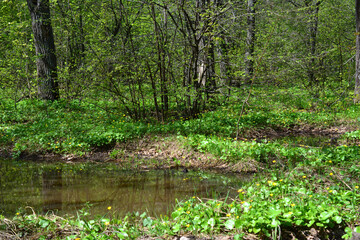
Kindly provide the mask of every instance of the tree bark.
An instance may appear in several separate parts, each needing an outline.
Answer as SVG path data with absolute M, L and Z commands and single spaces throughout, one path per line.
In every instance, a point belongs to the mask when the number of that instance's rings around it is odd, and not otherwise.
M 247 23 L 248 27 L 247 30 L 247 36 L 246 43 L 247 47 L 245 55 L 245 79 L 246 83 L 250 83 L 253 74 L 254 68 L 254 62 L 253 57 L 254 53 L 255 41 L 255 8 L 256 0 L 248 0 L 248 12 Z
M 317 43 L 318 27 L 318 19 L 319 9 L 321 2 L 322 1 L 318 0 L 314 3 L 309 1 L 305 1 L 305 6 L 309 8 L 309 14 L 310 18 L 309 23 L 309 29 L 310 37 L 309 35 L 308 45 L 310 52 L 310 57 L 308 69 L 308 73 L 309 85 L 313 85 L 316 81 L 315 71 L 316 65 L 316 47 Z
M 37 67 L 38 89 L 38 93 L 40 98 L 44 100 L 55 100 L 59 99 L 59 89 L 57 79 L 57 62 L 55 52 L 55 48 L 53 32 L 51 24 L 50 9 L 49 0 L 27 0 L 29 10 L 31 15 L 32 23 L 32 28 L 34 36 L 34 40 L 37 59 L 36 63 Z
M 355 6 L 356 12 L 356 64 L 355 83 L 355 89 L 354 93 L 355 95 L 354 102 L 356 103 L 360 102 L 360 0 L 356 0 Z

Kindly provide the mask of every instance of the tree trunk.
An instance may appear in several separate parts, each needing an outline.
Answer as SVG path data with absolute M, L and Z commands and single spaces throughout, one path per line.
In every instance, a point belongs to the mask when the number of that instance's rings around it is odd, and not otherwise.
M 27 0 L 28 6 L 30 11 L 32 22 L 32 28 L 34 36 L 34 40 L 37 59 L 36 66 L 37 64 L 38 91 L 39 97 L 44 100 L 55 100 L 59 99 L 59 91 L 57 79 L 57 63 L 56 58 L 53 32 L 51 24 L 49 0 Z
M 356 103 L 360 102 L 360 0 L 356 0 L 356 44 L 356 65 L 355 84 L 355 89 L 354 93 L 355 95 L 354 102 Z
M 248 0 L 248 10 L 247 23 L 248 27 L 247 32 L 247 36 L 246 43 L 247 47 L 245 55 L 245 79 L 246 83 L 250 83 L 253 73 L 254 65 L 253 54 L 254 56 L 255 38 L 255 8 L 256 0 Z
M 309 85 L 313 85 L 316 81 L 315 71 L 316 63 L 316 46 L 317 42 L 318 26 L 318 21 L 319 7 L 322 1 L 318 0 L 315 3 L 307 1 L 305 1 L 305 6 L 309 8 L 309 14 L 310 18 L 309 23 L 309 30 L 310 36 L 308 41 L 308 45 L 310 52 L 310 57 L 308 69 L 308 73 Z

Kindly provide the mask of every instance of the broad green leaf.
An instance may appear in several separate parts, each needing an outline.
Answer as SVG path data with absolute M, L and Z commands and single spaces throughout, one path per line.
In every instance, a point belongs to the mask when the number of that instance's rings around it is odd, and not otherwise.
M 210 218 L 208 221 L 208 224 L 212 227 L 214 227 L 215 223 L 215 219 L 214 218 Z
M 340 216 L 337 216 L 333 217 L 333 220 L 338 224 L 340 224 L 342 222 L 342 218 Z
M 173 231 L 175 232 L 179 232 L 181 228 L 181 225 L 179 224 L 177 224 L 173 226 Z
M 231 219 L 227 220 L 225 223 L 225 227 L 230 230 L 232 230 L 233 229 L 235 225 L 235 221 Z
M 280 225 L 280 221 L 279 221 L 274 218 L 273 217 L 271 224 L 270 223 L 271 227 L 275 228 L 279 226 Z

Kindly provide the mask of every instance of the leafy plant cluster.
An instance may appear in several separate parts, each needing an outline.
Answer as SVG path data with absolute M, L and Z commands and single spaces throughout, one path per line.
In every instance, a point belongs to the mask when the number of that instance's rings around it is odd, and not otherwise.
M 234 104 L 222 106 L 215 110 L 202 113 L 193 118 L 176 117 L 165 123 L 155 123 L 148 119 L 141 121 L 134 121 L 120 110 L 115 103 L 101 102 L 58 101 L 51 103 L 45 103 L 34 100 L 25 100 L 18 103 L 16 108 L 9 102 L 5 102 L 1 105 L 0 120 L 2 125 L 0 129 L 0 143 L 14 145 L 14 153 L 17 157 L 22 151 L 32 151 L 81 154 L 91 151 L 92 148 L 110 145 L 141 137 L 147 134 L 173 134 L 188 137 L 187 144 L 195 147 L 202 151 L 211 151 L 225 159 L 233 158 L 238 159 L 248 156 L 263 161 L 267 154 L 277 148 L 276 141 L 270 144 L 270 142 L 252 143 L 253 139 L 246 139 L 247 132 L 255 128 L 260 130 L 275 129 L 285 130 L 297 126 L 308 125 L 321 126 L 330 126 L 336 123 L 337 116 L 321 109 L 315 112 L 310 109 L 299 109 L 297 105 L 293 103 L 294 99 L 288 97 L 288 91 L 282 91 L 268 99 L 262 99 L 263 88 L 256 88 L 257 97 L 253 101 L 258 105 L 250 105 L 239 119 L 241 106 Z M 357 130 L 346 138 L 355 145 L 357 141 Z M 236 136 L 238 128 L 245 143 L 232 141 Z M 350 111 L 344 108 L 343 112 L 357 112 L 357 107 L 350 107 Z M 236 152 L 233 147 L 237 149 L 244 148 Z M 272 105 L 266 103 L 270 100 Z M 296 156 L 303 154 L 299 152 Z
M 326 184 L 321 184 L 315 177 L 304 175 L 304 173 L 297 173 L 288 176 L 284 179 L 272 178 L 274 180 L 263 180 L 253 184 L 249 187 L 238 190 L 239 194 L 238 198 L 231 201 L 227 201 L 211 200 L 204 202 L 193 199 L 179 204 L 179 208 L 172 213 L 172 216 L 176 222 L 173 228 L 174 232 L 183 229 L 194 232 L 217 232 L 226 231 L 262 233 L 269 237 L 278 228 L 287 228 L 291 229 L 305 227 L 333 228 L 333 226 L 359 223 L 359 209 L 360 193 L 359 186 L 352 186 L 349 190 L 336 185 L 326 187 Z M 343 237 L 348 238 L 348 234 Z

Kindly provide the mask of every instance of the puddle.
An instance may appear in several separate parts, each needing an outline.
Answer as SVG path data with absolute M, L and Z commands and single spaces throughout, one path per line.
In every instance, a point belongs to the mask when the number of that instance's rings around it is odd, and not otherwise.
M 192 196 L 203 198 L 233 196 L 237 194 L 236 190 L 245 182 L 250 180 L 251 176 L 224 175 L 220 174 L 203 172 L 188 172 L 168 170 L 140 172 L 127 171 L 121 170 L 116 164 L 43 164 L 15 161 L 0 161 L 0 214 L 7 216 L 12 216 L 20 209 L 30 205 L 38 213 L 45 213 L 49 211 L 55 211 L 58 215 L 71 214 L 76 214 L 76 211 L 84 207 L 86 203 L 92 204 L 91 214 L 105 214 L 109 212 L 108 207 L 111 206 L 111 211 L 120 217 L 129 212 L 142 212 L 147 211 L 152 216 L 170 213 L 177 199 L 181 201 Z

